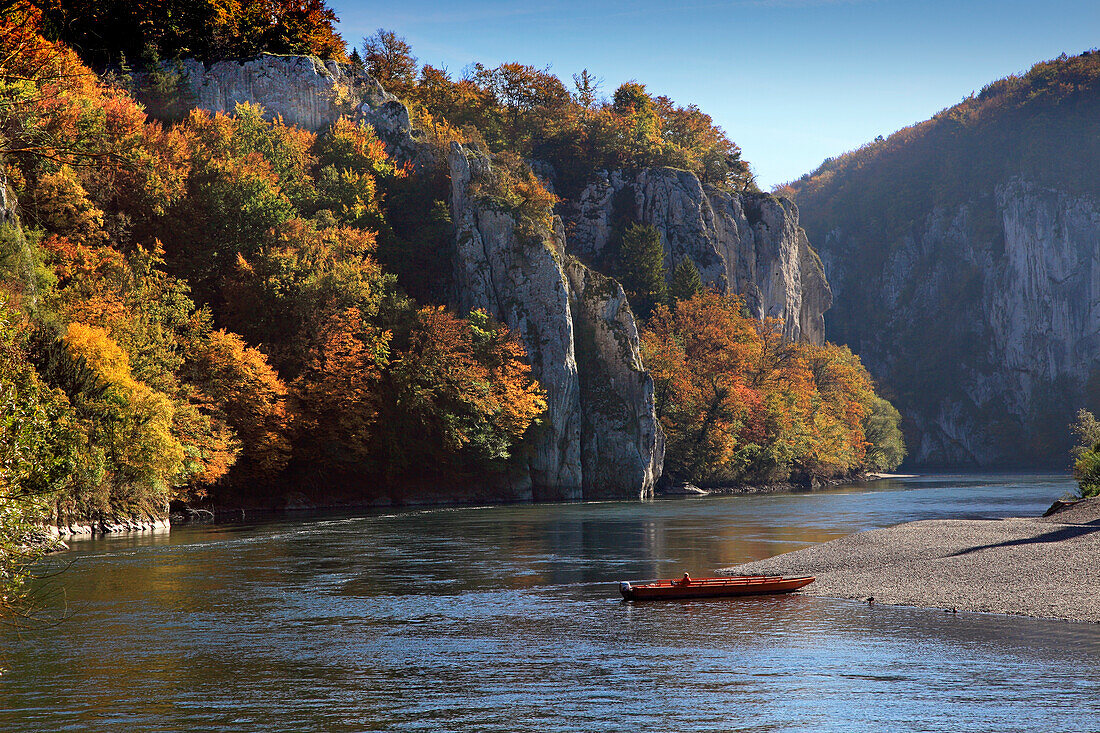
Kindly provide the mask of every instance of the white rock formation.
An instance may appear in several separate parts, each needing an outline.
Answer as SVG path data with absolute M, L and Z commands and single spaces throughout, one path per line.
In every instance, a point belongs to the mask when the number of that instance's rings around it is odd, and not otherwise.
M 785 337 L 821 344 L 824 340 L 824 314 L 833 300 L 819 260 L 798 224 L 798 210 L 791 201 L 764 194 L 735 195 L 702 184 L 694 173 L 670 168 L 647 168 L 632 174 L 617 170 L 589 185 L 567 209 L 570 252 L 590 261 L 598 261 L 611 238 L 614 216 L 624 214 L 632 220 L 657 228 L 665 246 L 665 267 L 670 273 L 684 258 L 692 260 L 706 284 L 741 295 L 750 311 L 759 318 L 772 317 L 782 320 Z

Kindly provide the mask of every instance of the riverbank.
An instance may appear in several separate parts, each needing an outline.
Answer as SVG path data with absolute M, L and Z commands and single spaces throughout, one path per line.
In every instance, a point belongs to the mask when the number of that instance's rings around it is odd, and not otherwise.
M 871 473 L 867 474 L 860 473 L 848 476 L 830 478 L 814 477 L 802 483 L 780 482 L 768 484 L 747 484 L 724 486 L 710 486 L 702 488 L 689 483 L 678 483 L 657 488 L 654 498 L 691 496 L 772 494 L 789 493 L 804 493 L 836 487 L 846 484 L 861 483 L 887 478 L 909 478 L 913 476 Z
M 1075 503 L 1047 517 L 988 520 L 926 520 L 862 532 L 797 551 L 718 571 L 727 574 L 775 573 L 816 575 L 817 581 L 801 591 L 806 594 L 863 600 L 874 597 L 874 603 L 1020 615 L 1100 623 L 1100 510 L 1100 498 Z

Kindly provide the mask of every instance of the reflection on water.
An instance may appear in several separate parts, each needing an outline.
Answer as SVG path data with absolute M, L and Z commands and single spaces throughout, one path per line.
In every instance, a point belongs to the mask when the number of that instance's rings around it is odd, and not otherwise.
M 183 529 L 170 534 L 75 543 L 76 564 L 59 581 L 76 616 L 55 629 L 22 636 L 0 634 L 0 655 L 10 672 L 0 679 L 0 730 L 463 730 L 496 731 L 698 730 L 819 731 L 882 730 L 1090 730 L 1100 721 L 1100 629 L 1093 625 L 882 607 L 796 596 L 631 605 L 620 600 L 614 583 L 619 579 L 709 573 L 715 568 L 769 556 L 865 529 L 918 518 L 1035 515 L 1072 486 L 1058 477 L 929 477 L 810 494 L 613 503 L 451 509 L 251 526 Z

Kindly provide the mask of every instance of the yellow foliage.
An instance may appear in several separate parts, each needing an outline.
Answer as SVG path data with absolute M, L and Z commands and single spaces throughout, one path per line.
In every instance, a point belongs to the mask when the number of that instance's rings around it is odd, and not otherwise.
M 107 384 L 113 397 L 120 404 L 117 419 L 110 429 L 108 440 L 122 473 L 130 474 L 126 479 L 151 481 L 165 490 L 173 483 L 182 467 L 184 455 L 183 447 L 173 434 L 174 405 L 167 396 L 134 379 L 131 373 L 129 357 L 103 329 L 75 322 L 69 324 L 64 340 L 65 346 L 72 356 L 83 359 L 102 381 Z

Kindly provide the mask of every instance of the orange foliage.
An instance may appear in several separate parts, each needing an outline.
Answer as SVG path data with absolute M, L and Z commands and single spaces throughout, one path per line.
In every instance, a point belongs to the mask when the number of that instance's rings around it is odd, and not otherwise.
M 867 447 L 862 428 L 874 397 L 870 378 L 856 357 L 844 347 L 785 342 L 780 335 L 780 322 L 770 318 L 762 323 L 744 314 L 740 299 L 709 292 L 679 303 L 672 309 L 659 307 L 642 334 L 643 359 L 654 380 L 658 413 L 668 441 L 666 468 L 674 478 L 712 484 L 786 480 L 788 476 L 835 475 L 853 471 L 861 465 Z
M 378 415 L 380 398 L 377 387 L 388 358 L 390 334 L 366 323 L 359 309 L 351 307 L 326 318 L 305 370 L 295 384 L 295 391 L 301 417 L 299 424 L 301 440 L 308 448 L 302 459 L 327 465 L 360 462 L 367 458 L 371 450 L 372 428 Z
M 428 306 L 417 311 L 417 325 L 410 335 L 408 348 L 396 354 L 390 373 L 396 403 L 391 416 L 402 428 L 395 433 L 407 443 L 402 450 L 406 462 L 424 455 L 448 465 L 463 454 L 474 463 L 508 458 L 511 447 L 546 408 L 544 394 L 532 377 L 523 347 L 503 327 L 492 322 L 483 311 L 473 311 L 468 322 L 455 317 L 440 306 Z M 408 444 L 413 435 L 419 439 Z
M 286 403 L 287 389 L 261 352 L 246 345 L 241 337 L 223 330 L 216 330 L 190 344 L 187 355 L 186 374 L 199 391 L 194 398 L 202 408 L 233 428 L 243 446 L 242 453 L 247 462 L 246 468 L 253 476 L 274 477 L 285 467 L 290 457 L 289 433 L 291 420 Z

